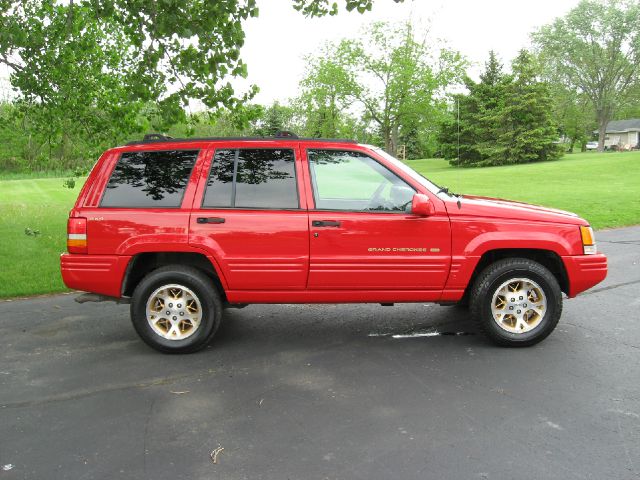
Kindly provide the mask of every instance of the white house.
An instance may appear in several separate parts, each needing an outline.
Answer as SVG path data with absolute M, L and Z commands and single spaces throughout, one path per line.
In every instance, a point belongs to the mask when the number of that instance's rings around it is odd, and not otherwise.
M 606 129 L 605 148 L 616 147 L 622 149 L 640 148 L 640 119 L 630 119 L 628 120 L 618 120 L 609 122 Z

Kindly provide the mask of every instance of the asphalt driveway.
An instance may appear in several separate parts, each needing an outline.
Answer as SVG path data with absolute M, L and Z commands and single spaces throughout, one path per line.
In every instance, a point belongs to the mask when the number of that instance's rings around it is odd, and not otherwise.
M 69 295 L 0 302 L 0 479 L 448 479 L 639 479 L 640 473 L 640 227 L 598 232 L 599 248 L 609 255 L 610 275 L 604 283 L 566 304 L 558 329 L 545 342 L 528 349 L 502 349 L 487 344 L 468 323 L 466 311 L 433 305 L 359 306 L 255 306 L 230 311 L 212 347 L 194 356 L 167 356 L 156 353 L 139 341 L 130 325 L 127 306 L 109 303 L 77 305 Z M 217 448 L 216 464 L 210 455 Z

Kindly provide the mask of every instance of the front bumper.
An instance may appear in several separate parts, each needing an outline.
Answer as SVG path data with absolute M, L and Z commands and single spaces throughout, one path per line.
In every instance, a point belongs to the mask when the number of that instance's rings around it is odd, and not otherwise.
M 131 257 L 127 256 L 95 255 L 75 254 L 63 253 L 60 258 L 62 278 L 66 286 L 70 288 L 115 297 L 120 297 L 122 283 L 127 266 Z
M 562 257 L 568 277 L 569 289 L 568 296 L 571 298 L 603 281 L 606 277 L 607 273 L 607 257 L 603 254 L 597 254 L 593 255 L 583 255 Z

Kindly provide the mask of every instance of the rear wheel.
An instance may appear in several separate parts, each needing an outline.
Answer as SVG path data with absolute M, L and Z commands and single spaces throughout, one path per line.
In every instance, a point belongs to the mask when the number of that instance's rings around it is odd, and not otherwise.
M 497 261 L 486 268 L 478 277 L 471 292 L 470 302 L 472 315 L 482 332 L 495 343 L 505 346 L 529 346 L 540 342 L 552 332 L 558 323 L 562 310 L 562 292 L 554 275 L 544 266 L 532 260 L 521 258 L 511 258 Z
M 205 347 L 213 337 L 219 326 L 222 315 L 222 303 L 218 292 L 209 278 L 201 271 L 192 267 L 175 265 L 160 268 L 149 273 L 138 285 L 133 293 L 131 305 L 131 316 L 134 327 L 142 340 L 156 350 L 166 353 L 189 353 L 197 351 Z

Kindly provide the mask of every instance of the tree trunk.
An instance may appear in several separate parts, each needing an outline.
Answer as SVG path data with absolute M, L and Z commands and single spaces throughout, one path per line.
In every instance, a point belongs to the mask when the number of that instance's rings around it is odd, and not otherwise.
M 397 157 L 398 148 L 399 136 L 399 125 L 395 124 L 391 129 L 391 151 L 389 153 L 395 157 Z
M 393 155 L 392 150 L 393 146 L 392 148 L 391 132 L 389 127 L 385 125 L 383 125 L 381 129 L 384 142 L 384 150 L 388 153 L 392 155 Z
M 602 108 L 597 110 L 598 136 L 598 151 L 600 152 L 604 151 L 604 145 L 606 134 L 606 129 L 609 122 L 610 113 L 608 108 Z

